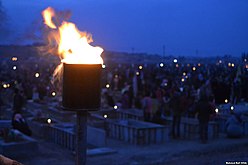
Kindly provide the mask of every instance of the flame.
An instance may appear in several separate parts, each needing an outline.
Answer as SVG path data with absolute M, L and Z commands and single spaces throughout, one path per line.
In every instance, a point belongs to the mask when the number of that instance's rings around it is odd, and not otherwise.
M 101 53 L 103 52 L 103 49 L 99 47 L 95 47 L 88 44 L 92 42 L 93 42 L 91 35 L 91 34 L 84 32 L 79 31 L 76 26 L 76 25 L 70 22 L 63 21 L 59 27 L 58 27 L 53 23 L 52 18 L 55 17 L 55 11 L 50 7 L 49 7 L 42 12 L 44 22 L 50 28 L 58 30 L 58 32 L 57 33 L 53 33 L 49 36 L 49 40 L 51 43 L 51 40 L 55 41 L 57 45 L 58 48 L 57 53 L 58 53 L 62 63 L 77 64 L 103 64 L 103 61 L 101 57 Z
M 54 8 L 49 7 L 43 11 L 42 14 L 42 15 L 44 19 L 44 23 L 49 27 L 53 29 L 56 29 L 57 28 L 53 22 L 52 21 L 52 17 L 56 16 L 55 15 L 55 13 L 53 9 Z

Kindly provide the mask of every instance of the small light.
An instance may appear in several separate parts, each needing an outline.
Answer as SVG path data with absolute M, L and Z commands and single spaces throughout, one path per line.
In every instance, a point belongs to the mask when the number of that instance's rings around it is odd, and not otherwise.
M 195 71 L 196 69 L 196 67 L 193 67 L 192 70 Z
M 117 110 L 118 108 L 117 104 L 116 106 L 115 104 L 114 109 Z
M 186 80 L 183 78 L 180 80 L 183 82 Z
M 140 65 L 139 68 L 141 70 L 144 68 Z
M 233 63 L 230 65 L 233 67 L 236 65 Z
M 115 75 L 115 78 L 118 78 L 118 75 Z
M 54 98 L 56 96 L 56 92 L 54 91 L 51 93 Z
M 228 99 L 225 99 L 225 103 L 228 103 Z
M 10 86 L 10 84 L 7 84 L 8 89 Z
M 165 66 L 163 65 L 165 64 L 161 63 L 159 64 L 161 68 Z
M 106 84 L 106 88 L 110 88 L 110 85 L 108 84 Z
M 232 106 L 229 108 L 233 111 L 234 110 L 234 106 Z
M 231 65 L 230 61 L 228 64 L 228 67 L 232 66 Z
M 186 79 L 188 79 L 188 76 L 185 76 Z
M 105 69 L 106 67 L 106 65 L 104 64 L 102 64 L 102 68 Z
M 217 114 L 219 112 L 218 108 L 216 108 L 215 111 Z
M 164 82 L 164 86 L 167 86 L 169 84 L 165 83 Z
M 219 60 L 220 65 L 222 62 L 222 60 Z
M 49 117 L 47 120 L 48 125 L 49 123 L 50 125 L 52 121 Z
M 3 84 L 3 88 L 7 88 L 7 84 Z
M 176 63 L 179 61 L 176 59 L 174 59 L 173 62 Z
M 13 70 L 16 70 L 18 68 L 15 66 L 13 66 Z
M 12 61 L 17 61 L 19 59 L 16 57 L 12 57 Z
M 40 76 L 39 73 L 35 73 L 35 77 L 38 78 Z
M 104 117 L 106 119 L 108 117 L 107 114 L 104 114 L 103 118 Z
M 199 62 L 198 64 L 199 68 L 201 65 Z
M 137 71 L 136 74 L 137 76 L 141 74 Z
M 186 76 L 186 74 L 187 73 L 183 72 L 183 76 Z
M 247 62 L 247 59 L 244 59 L 244 62 Z
M 176 65 L 177 69 L 179 66 L 177 63 Z

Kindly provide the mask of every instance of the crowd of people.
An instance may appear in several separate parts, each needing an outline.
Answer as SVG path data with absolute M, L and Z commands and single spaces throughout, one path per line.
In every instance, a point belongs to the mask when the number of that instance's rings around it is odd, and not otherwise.
M 206 124 L 209 120 L 209 117 L 213 114 L 215 105 L 226 103 L 237 104 L 241 101 L 248 101 L 248 65 L 243 60 L 235 64 L 228 61 L 220 60 L 215 63 L 181 63 L 177 59 L 169 63 L 151 64 L 105 64 L 102 71 L 102 107 L 107 108 L 116 106 L 122 109 L 134 108 L 143 110 L 144 114 L 144 120 L 150 122 L 161 123 L 164 116 L 173 116 L 173 122 L 172 137 L 181 137 L 178 130 L 180 124 L 181 116 L 194 117 L 197 112 L 201 126 L 203 140 L 205 137 Z M 57 63 L 55 62 L 50 63 L 46 61 L 22 63 L 17 61 L 9 61 L 2 61 L 0 64 L 0 80 L 1 84 L 0 93 L 0 107 L 5 106 L 12 106 L 14 112 L 21 112 L 22 107 L 25 105 L 25 100 L 31 99 L 41 101 L 45 98 L 55 97 L 60 98 L 62 91 L 61 81 L 53 78 L 53 72 L 56 67 Z

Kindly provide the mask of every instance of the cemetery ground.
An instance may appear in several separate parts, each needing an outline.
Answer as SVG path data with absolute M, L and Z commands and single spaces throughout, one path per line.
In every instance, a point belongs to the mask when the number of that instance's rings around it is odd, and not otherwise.
M 190 164 L 188 165 L 197 164 L 224 164 L 228 161 L 243 162 L 248 162 L 248 156 L 247 152 L 248 144 L 248 138 L 234 139 L 229 139 L 223 136 L 216 140 L 210 141 L 206 144 L 202 144 L 198 141 L 192 140 L 180 140 L 182 139 L 172 140 L 164 144 L 149 145 L 143 146 L 134 146 L 117 140 L 109 139 L 107 143 L 109 147 L 116 150 L 118 152 L 107 155 L 87 156 L 87 165 L 150 165 L 179 164 Z M 61 165 L 71 165 L 75 164 L 74 157 L 74 153 L 68 150 L 61 147 L 56 144 L 39 139 L 38 142 L 39 152 L 35 155 L 29 156 L 30 151 L 26 151 L 28 155 L 21 157 L 16 157 L 16 161 L 17 160 L 26 165 L 42 165 L 46 164 Z
M 248 155 L 247 151 L 248 145 L 248 139 L 247 135 L 238 139 L 228 139 L 224 133 L 219 133 L 217 138 L 210 138 L 207 144 L 201 144 L 198 138 L 192 138 L 168 139 L 162 143 L 148 144 L 143 145 L 139 144 L 132 144 L 129 142 L 108 137 L 105 140 L 105 145 L 97 148 L 89 148 L 87 152 L 87 165 L 149 165 L 180 164 L 187 164 L 191 165 L 198 164 L 223 164 L 235 162 L 239 162 L 243 164 L 248 164 Z M 56 141 L 48 140 L 47 137 L 39 137 L 35 135 L 31 137 L 37 141 L 37 151 L 30 150 L 24 147 L 20 149 L 26 154 L 12 156 L 4 155 L 10 158 L 18 161 L 26 165 L 42 165 L 46 164 L 61 165 L 71 165 L 75 164 L 75 152 L 71 149 L 60 144 Z M 44 110 L 44 106 L 41 104 L 32 104 L 28 107 L 29 111 L 34 112 L 40 109 Z M 73 116 L 68 113 L 64 114 L 64 112 L 56 115 L 62 120 L 72 120 Z M 70 132 L 72 128 L 66 127 L 69 125 L 64 125 L 65 132 Z M 46 112 L 50 111 L 53 115 L 60 111 L 53 111 L 47 108 Z M 66 118 L 62 117 L 66 114 Z M 93 136 L 92 138 L 97 138 Z M 99 134 L 95 136 L 101 135 Z

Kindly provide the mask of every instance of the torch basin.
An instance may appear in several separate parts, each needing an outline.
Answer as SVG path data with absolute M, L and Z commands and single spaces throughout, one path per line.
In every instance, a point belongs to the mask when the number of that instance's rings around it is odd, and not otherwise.
M 67 110 L 77 111 L 92 110 L 96 110 L 100 108 L 101 98 L 101 68 L 102 70 L 101 64 L 68 64 L 64 63 L 63 66 L 63 88 L 62 103 L 63 107 Z

